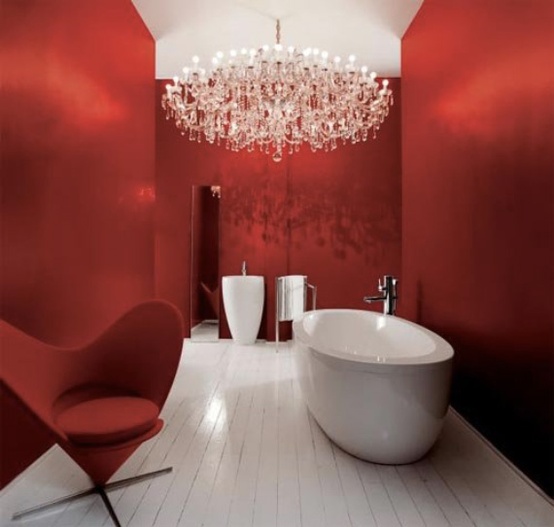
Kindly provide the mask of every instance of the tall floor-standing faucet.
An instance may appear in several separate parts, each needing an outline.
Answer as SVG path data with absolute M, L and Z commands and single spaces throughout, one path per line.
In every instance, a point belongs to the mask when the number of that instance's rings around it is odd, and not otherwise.
M 241 272 L 242 276 L 246 276 L 247 274 L 247 266 L 246 261 L 243 261 L 242 263 Z
M 367 296 L 363 298 L 363 302 L 370 303 L 383 301 L 383 313 L 387 315 L 394 315 L 396 311 L 396 304 L 398 296 L 397 289 L 398 279 L 390 275 L 385 275 L 383 278 L 383 283 L 381 283 L 381 279 L 379 279 L 378 288 L 379 292 L 383 294 L 379 296 Z

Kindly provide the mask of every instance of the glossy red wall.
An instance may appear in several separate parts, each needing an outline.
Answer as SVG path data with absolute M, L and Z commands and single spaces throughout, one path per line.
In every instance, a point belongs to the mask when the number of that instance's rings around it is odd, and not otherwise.
M 553 75 L 553 6 L 551 1 L 447 0 L 424 3 L 402 41 L 403 241 L 402 247 L 403 313 L 442 334 L 456 347 L 453 405 L 505 454 L 552 495 L 553 489 L 554 344 L 553 339 L 554 244 L 553 195 L 554 80 Z
M 3 87 L 1 107 L 2 222 L 1 317 L 39 338 L 62 346 L 86 341 L 128 307 L 154 294 L 154 121 L 154 41 L 131 2 L 124 0 L 99 0 L 95 2 L 6 0 L 2 2 L 0 45 Z M 4 484 L 50 443 L 2 397 L 1 477 Z
M 391 84 L 397 100 L 376 139 L 358 145 L 340 146 L 332 153 L 313 153 L 306 148 L 276 164 L 267 154 L 242 152 L 235 153 L 214 145 L 193 143 L 181 136 L 172 121 L 167 121 L 160 106 L 157 115 L 157 162 L 158 220 L 156 254 L 156 277 L 157 293 L 180 307 L 189 322 L 190 252 L 190 198 L 192 185 L 221 184 L 220 219 L 220 275 L 240 273 L 242 261 L 246 259 L 249 274 L 263 274 L 266 284 L 266 301 L 260 337 L 274 340 L 274 277 L 287 274 L 307 274 L 311 282 L 318 286 L 319 307 L 365 307 L 361 297 L 376 290 L 378 276 L 385 273 L 399 274 L 400 268 L 400 206 L 401 188 L 400 119 L 400 81 L 393 78 Z M 158 81 L 158 98 L 164 93 L 166 81 Z M 224 321 L 222 335 L 230 336 Z

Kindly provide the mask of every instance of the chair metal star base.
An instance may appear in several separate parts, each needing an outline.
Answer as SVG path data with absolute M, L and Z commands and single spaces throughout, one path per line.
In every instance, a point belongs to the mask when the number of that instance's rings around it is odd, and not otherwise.
M 94 494 L 99 494 L 107 509 L 115 527 L 121 527 L 120 523 L 106 492 L 111 490 L 130 485 L 155 477 L 172 472 L 172 466 L 166 468 L 117 481 L 103 485 L 99 485 L 77 493 L 51 501 L 47 503 L 24 510 L 14 514 L 12 519 L 17 520 L 29 515 L 41 512 L 47 509 L 85 497 Z

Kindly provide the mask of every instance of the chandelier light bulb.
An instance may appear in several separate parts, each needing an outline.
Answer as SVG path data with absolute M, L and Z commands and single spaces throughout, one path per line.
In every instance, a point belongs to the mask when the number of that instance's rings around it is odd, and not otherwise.
M 193 68 L 184 67 L 182 78 L 174 77 L 174 85 L 168 84 L 161 101 L 168 118 L 173 118 L 178 129 L 191 140 L 220 144 L 233 151 L 258 149 L 271 155 L 276 163 L 282 159 L 284 149 L 290 154 L 299 151 L 301 144 L 307 144 L 313 152 L 334 150 L 340 143 L 357 143 L 375 136 L 393 103 L 392 92 L 386 79 L 379 86 L 376 73 L 370 73 L 367 66 L 357 67 L 355 55 L 349 55 L 345 66 L 341 66 L 341 59 L 338 55 L 331 60 L 327 51 L 309 47 L 305 48 L 285 47 L 280 43 L 280 25 L 278 21 L 276 44 L 270 47 L 266 44 L 259 48 L 231 49 L 228 62 L 224 60 L 225 55 L 220 50 L 215 54 L 210 71 L 199 67 L 200 59 L 196 55 L 192 58 Z

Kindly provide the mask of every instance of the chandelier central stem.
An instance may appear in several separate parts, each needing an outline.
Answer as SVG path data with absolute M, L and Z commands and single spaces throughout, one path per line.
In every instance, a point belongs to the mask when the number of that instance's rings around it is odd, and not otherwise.
M 280 32 L 281 28 L 280 25 L 280 21 L 281 20 L 277 19 L 276 24 L 276 44 L 280 44 L 280 39 L 281 35 Z

